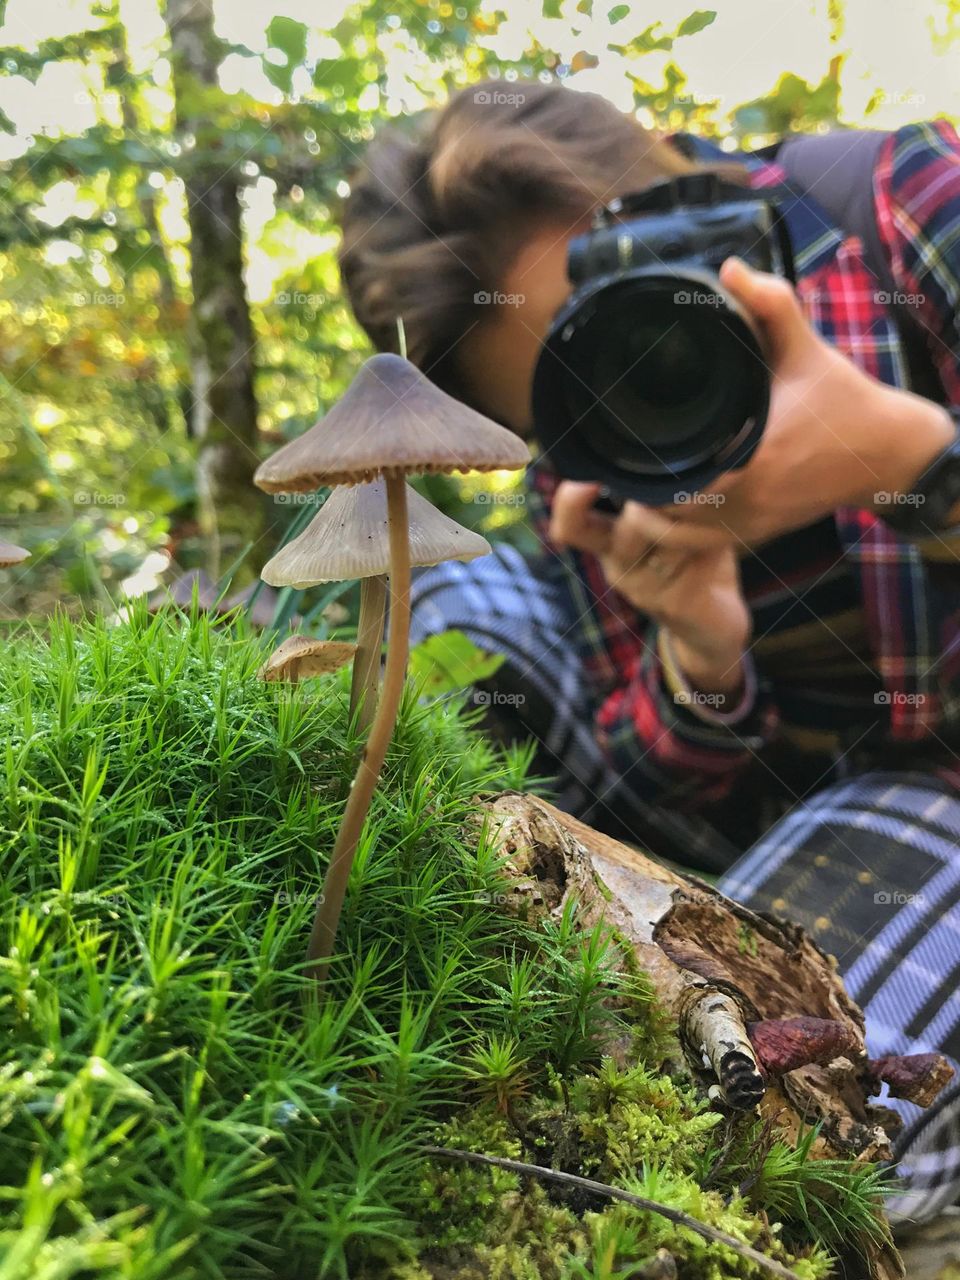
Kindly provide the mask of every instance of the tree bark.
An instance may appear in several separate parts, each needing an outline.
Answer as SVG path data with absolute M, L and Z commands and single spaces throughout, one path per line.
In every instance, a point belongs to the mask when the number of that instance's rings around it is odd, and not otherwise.
M 179 167 L 185 184 L 191 240 L 191 281 L 194 301 L 190 337 L 193 373 L 192 433 L 200 443 L 198 462 L 198 519 L 208 543 L 208 571 L 215 578 L 248 543 L 253 543 L 252 567 L 256 567 L 257 538 L 263 526 L 262 507 L 251 480 L 257 463 L 257 407 L 254 384 L 254 338 L 243 278 L 243 252 L 240 192 L 242 181 L 228 147 L 218 156 L 222 138 L 211 135 L 211 125 L 194 106 L 200 89 L 215 90 L 222 49 L 214 30 L 212 0 L 167 0 L 166 17 L 171 47 L 177 137 L 183 147 Z
M 482 812 L 494 832 L 513 889 L 504 896 L 505 908 L 531 919 L 560 914 L 569 896 L 578 899 L 586 927 L 602 918 L 613 928 L 625 958 L 648 973 L 663 1006 L 676 1018 L 680 1053 L 691 1078 L 723 1106 L 757 1110 L 772 1132 L 791 1141 L 813 1124 L 821 1124 L 815 1155 L 882 1162 L 890 1157 L 888 1134 L 895 1132 L 897 1117 L 869 1100 L 878 1088 L 877 1074 L 896 1060 L 867 1061 L 863 1014 L 846 993 L 834 963 L 798 927 L 761 917 L 718 893 L 713 886 L 673 871 L 533 797 L 511 793 L 483 803 Z M 904 1274 L 896 1248 L 857 1242 L 869 1280 L 894 1280 Z M 627 1046 L 610 1046 L 612 1056 L 625 1053 Z M 917 1076 L 929 1080 L 930 1063 Z

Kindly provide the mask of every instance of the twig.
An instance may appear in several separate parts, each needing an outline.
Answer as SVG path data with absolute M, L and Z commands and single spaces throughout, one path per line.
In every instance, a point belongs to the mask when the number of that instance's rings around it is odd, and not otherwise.
M 725 1246 L 784 1280 L 800 1280 L 799 1274 L 729 1235 L 682 1212 L 655 1201 L 597 1181 L 566 1172 L 524 1162 L 459 1149 L 431 1146 L 421 1148 L 426 1155 L 491 1166 L 572 1186 L 652 1212 L 698 1235 L 705 1240 Z

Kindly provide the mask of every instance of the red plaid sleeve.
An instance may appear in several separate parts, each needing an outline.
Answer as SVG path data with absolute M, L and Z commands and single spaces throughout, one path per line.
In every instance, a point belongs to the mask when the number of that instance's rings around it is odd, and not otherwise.
M 538 498 L 533 521 L 545 551 L 554 563 L 563 562 L 578 587 L 581 626 L 579 640 L 584 663 L 599 697 L 595 724 L 597 741 L 617 771 L 633 790 L 652 802 L 700 808 L 727 797 L 752 758 L 775 734 L 779 718 L 770 689 L 749 664 L 746 673 L 746 694 L 737 707 L 726 713 L 686 685 L 661 643 L 657 626 L 608 585 L 597 557 L 582 553 L 558 550 L 549 540 L 546 525 L 558 478 L 542 464 L 531 469 L 531 484 Z
M 597 716 L 598 741 L 621 776 L 629 776 L 635 788 L 642 781 L 650 798 L 670 805 L 682 803 L 697 808 L 726 799 L 753 758 L 774 736 L 779 720 L 776 704 L 766 683 L 759 680 L 749 657 L 746 661 L 746 692 L 732 711 L 724 712 L 709 697 L 690 689 L 676 671 L 670 670 L 656 627 L 649 623 L 643 648 L 620 684 L 604 699 Z
M 960 139 L 950 122 L 939 120 L 908 125 L 892 134 L 882 150 L 874 178 L 875 209 L 881 238 L 888 254 L 894 280 L 900 290 L 899 305 L 914 309 L 928 336 L 930 351 L 952 404 L 960 406 Z

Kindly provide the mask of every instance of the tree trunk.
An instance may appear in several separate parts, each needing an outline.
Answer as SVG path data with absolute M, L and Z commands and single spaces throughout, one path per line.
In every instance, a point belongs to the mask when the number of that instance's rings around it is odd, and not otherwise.
M 262 527 L 262 507 L 251 480 L 257 461 L 257 408 L 254 386 L 254 339 L 244 285 L 240 188 L 243 183 L 227 147 L 223 156 L 218 156 L 219 137 L 211 137 L 209 121 L 195 110 L 199 89 L 215 90 L 222 49 L 214 30 L 212 0 L 167 0 L 166 15 L 172 55 L 177 134 L 184 146 L 180 166 L 186 189 L 191 244 L 193 400 L 190 431 L 201 442 L 198 463 L 198 518 L 208 544 L 208 570 L 214 578 L 251 542 L 256 565 L 256 542 Z M 184 144 L 189 134 L 195 141 L 193 148 Z
M 888 1135 L 896 1129 L 897 1117 L 869 1100 L 879 1090 L 879 1077 L 902 1082 L 898 1092 L 926 1106 L 952 1075 L 940 1055 L 868 1061 L 863 1042 L 864 1015 L 847 995 L 834 965 L 799 928 L 761 917 L 721 895 L 708 884 L 673 871 L 533 797 L 508 793 L 483 805 L 496 838 L 514 891 L 505 895 L 506 909 L 531 917 L 559 914 L 571 894 L 580 902 L 585 926 L 602 917 L 615 931 L 625 955 L 648 974 L 664 1007 L 676 1018 L 681 1055 L 690 1074 L 720 1106 L 758 1111 L 772 1132 L 791 1140 L 815 1123 L 822 1124 L 815 1151 L 818 1156 L 878 1161 L 890 1158 Z M 857 1242 L 869 1280 L 892 1280 L 905 1274 L 895 1247 Z

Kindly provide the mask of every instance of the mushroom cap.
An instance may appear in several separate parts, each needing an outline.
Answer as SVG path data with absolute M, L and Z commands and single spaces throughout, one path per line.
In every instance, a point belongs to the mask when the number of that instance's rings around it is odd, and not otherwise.
M 389 573 L 390 565 L 389 533 L 385 482 L 381 480 L 335 489 L 305 530 L 278 551 L 262 569 L 262 578 L 273 586 L 305 587 L 328 581 L 343 581 Z M 407 490 L 410 556 L 412 566 L 430 566 L 448 560 L 469 560 L 490 552 L 490 546 L 484 537 L 455 523 L 408 485 Z
M 269 493 L 307 491 L 326 485 L 352 484 L 371 480 L 380 475 L 405 475 L 524 468 L 530 461 L 529 449 L 519 437 L 440 390 L 415 366 L 397 354 L 381 353 L 366 361 L 344 395 L 319 422 L 264 461 L 255 473 L 255 484 Z
M 353 643 L 317 639 L 301 635 L 291 635 L 281 643 L 260 669 L 259 674 L 264 681 L 289 680 L 294 681 L 332 672 L 347 664 L 356 653 L 357 645 Z
M 0 568 L 9 567 L 22 562 L 29 557 L 30 553 L 29 551 L 15 544 L 0 539 Z

